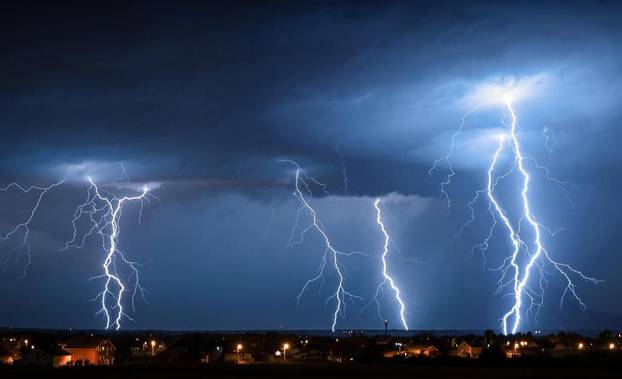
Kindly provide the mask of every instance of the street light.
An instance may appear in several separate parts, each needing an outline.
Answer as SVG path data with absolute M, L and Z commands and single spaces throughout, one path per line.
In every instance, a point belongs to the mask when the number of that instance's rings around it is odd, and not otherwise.
M 241 361 L 240 356 L 240 351 L 243 349 L 243 345 L 239 343 L 236 347 L 236 352 L 237 364 L 240 364 Z
M 615 348 L 615 344 L 614 343 L 610 343 L 609 345 L 609 349 L 612 350 L 616 349 Z
M 286 361 L 287 353 L 286 353 L 290 346 L 288 343 L 284 343 L 283 346 L 283 362 L 285 363 Z
M 152 352 L 152 356 L 155 356 L 155 350 L 156 342 L 155 340 L 151 340 L 150 344 L 151 346 Z

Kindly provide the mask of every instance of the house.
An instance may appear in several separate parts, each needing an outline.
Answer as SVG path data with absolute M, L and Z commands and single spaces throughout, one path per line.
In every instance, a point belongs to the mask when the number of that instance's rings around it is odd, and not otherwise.
M 482 352 L 482 347 L 475 346 L 465 341 L 463 341 L 456 345 L 452 344 L 452 347 L 450 351 L 450 356 L 454 357 L 465 358 L 470 358 L 474 359 L 479 358 Z
M 15 359 L 15 353 L 13 352 L 8 348 L 0 344 L 0 365 L 12 365 Z
M 353 337 L 341 340 L 336 340 L 330 343 L 327 358 L 328 361 L 339 362 L 347 362 L 358 361 L 362 358 L 365 359 L 370 353 L 370 349 L 371 347 L 368 340 L 366 339 L 356 337 Z
M 436 357 L 440 355 L 440 350 L 436 346 L 432 345 L 408 345 L 405 349 L 409 356 L 426 357 Z
M 212 339 L 206 339 L 200 336 L 183 336 L 170 343 L 164 352 L 159 355 L 159 359 L 164 362 L 179 364 L 187 364 L 212 363 L 221 360 L 223 352 L 223 347 L 216 341 Z
M 66 341 L 58 345 L 62 348 L 62 349 L 70 353 L 74 365 L 93 365 L 110 366 L 114 364 L 114 359 L 116 348 L 110 340 L 97 338 L 77 338 L 77 339 Z
M 130 349 L 132 356 L 137 357 L 152 357 L 158 355 L 166 350 L 167 346 L 163 341 L 152 338 L 150 339 L 146 339 L 142 341 L 137 337 Z
M 506 342 L 507 345 L 505 346 L 504 351 L 506 358 L 517 358 L 522 356 L 522 352 L 520 349 L 520 344 L 517 342 L 514 343 Z
M 24 352 L 21 359 L 14 362 L 17 365 L 29 365 L 47 367 L 60 367 L 70 365 L 72 362 L 72 357 L 70 353 L 57 347 L 45 348 L 35 347 L 33 346 Z
M 564 358 L 569 356 L 573 356 L 578 354 L 578 351 L 569 347 L 564 344 L 560 343 L 557 343 L 554 347 L 552 351 L 552 354 L 554 358 Z
M 396 349 L 388 350 L 383 353 L 384 358 L 409 357 L 436 357 L 440 355 L 440 350 L 433 345 L 405 345 L 399 344 Z
M 224 349 L 220 346 L 217 346 L 213 347 L 208 347 L 208 348 L 201 351 L 200 352 L 200 362 L 206 364 L 214 362 L 217 362 L 221 357 L 223 350 Z
M 536 356 L 545 354 L 546 350 L 544 346 L 541 347 L 541 346 L 534 341 L 527 341 L 521 348 L 523 357 L 524 356 Z
M 327 360 L 329 351 L 327 346 L 323 346 L 320 344 L 315 344 L 311 345 L 307 345 L 302 348 L 297 350 L 296 352 L 292 352 L 292 356 L 294 360 L 298 361 L 313 362 L 321 362 Z
M 385 350 L 383 353 L 383 357 L 389 359 L 399 357 L 405 357 L 407 356 L 407 352 L 403 349 L 402 349 L 401 345 L 395 348 L 390 348 L 389 350 Z

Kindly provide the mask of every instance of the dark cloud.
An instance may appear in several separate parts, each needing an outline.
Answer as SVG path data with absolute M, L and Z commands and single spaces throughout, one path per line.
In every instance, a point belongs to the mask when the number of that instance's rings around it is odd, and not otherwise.
M 491 137 L 498 131 L 500 114 L 494 109 L 483 110 L 467 120 L 465 133 L 458 142 L 455 182 L 450 190 L 455 206 L 448 217 L 437 187 L 445 168 L 429 176 L 430 164 L 447 150 L 450 136 L 472 105 L 469 97 L 478 86 L 501 80 L 528 81 L 535 77 L 546 77 L 541 89 L 516 105 L 526 151 L 541 160 L 547 160 L 543 128 L 554 130 L 558 140 L 550 172 L 576 181 L 573 210 L 554 186 L 537 175 L 536 210 L 550 226 L 565 226 L 568 231 L 546 241 L 556 256 L 608 281 L 600 287 L 580 286 L 603 326 L 622 313 L 616 271 L 620 173 L 619 136 L 622 26 L 617 2 L 451 2 L 229 2 L 6 2 L 0 5 L 0 43 L 4 57 L 0 66 L 1 182 L 48 183 L 68 174 L 69 181 L 45 204 L 33 227 L 33 264 L 29 277 L 16 281 L 20 264 L 14 261 L 0 278 L 0 300 L 10 310 L 0 315 L 0 324 L 90 327 L 100 325 L 90 312 L 96 310 L 88 302 L 98 285 L 85 280 L 98 273 L 100 252 L 95 248 L 63 254 L 56 253 L 68 236 L 73 209 L 83 198 L 84 175 L 93 175 L 108 183 L 120 174 L 119 163 L 124 162 L 132 181 L 158 183 L 161 202 L 148 211 L 141 226 L 128 214 L 122 244 L 144 267 L 144 281 L 150 292 L 148 304 L 139 306 L 135 327 L 218 328 L 326 327 L 327 309 L 321 295 L 312 292 L 300 310 L 294 298 L 304 279 L 315 271 L 320 245 L 313 237 L 307 245 L 283 251 L 296 210 L 291 191 L 292 166 L 278 160 L 295 159 L 313 175 L 325 181 L 336 196 L 319 199 L 327 226 L 345 249 L 380 248 L 369 209 L 373 197 L 401 192 L 410 206 L 394 209 L 396 221 L 391 227 L 402 250 L 434 266 L 404 266 L 398 272 L 410 304 L 409 313 L 416 328 L 482 328 L 494 325 L 507 299 L 493 296 L 498 276 L 483 268 L 482 257 L 469 258 L 471 245 L 486 235 L 486 225 L 476 225 L 457 240 L 452 237 L 469 214 L 464 205 L 483 183 Z M 585 316 L 560 311 L 556 303 L 560 290 L 553 283 L 541 320 L 546 328 L 564 325 L 585 326 Z M 25 209 L 2 192 L 4 200 L 0 226 L 6 231 Z M 374 269 L 367 263 L 352 262 L 351 285 L 367 294 L 364 271 Z M 376 327 L 374 312 L 360 314 L 355 304 L 344 325 Z M 490 250 L 485 267 L 497 264 L 508 245 L 501 234 Z M 350 198 L 344 195 L 337 144 L 347 166 Z M 54 293 L 65 294 L 59 301 L 43 283 L 55 283 Z M 428 207 L 419 214 L 410 207 L 420 203 Z

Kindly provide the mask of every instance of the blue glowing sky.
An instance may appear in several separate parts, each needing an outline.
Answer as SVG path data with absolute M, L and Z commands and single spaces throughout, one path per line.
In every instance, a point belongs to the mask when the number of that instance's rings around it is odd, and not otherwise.
M 498 274 L 489 270 L 506 256 L 509 242 L 501 233 L 493 242 L 485 262 L 479 254 L 470 258 L 471 247 L 485 236 L 489 222 L 485 217 L 456 239 L 454 234 L 469 216 L 465 204 L 484 183 L 486 167 L 501 127 L 499 109 L 485 108 L 468 118 L 456 146 L 455 181 L 449 189 L 454 204 L 450 213 L 438 189 L 445 169 L 428 176 L 428 168 L 448 149 L 450 136 L 474 105 L 478 88 L 494 83 L 533 83 L 533 91 L 515 104 L 525 151 L 544 162 L 548 159 L 543 130 L 554 130 L 558 143 L 551 159 L 551 173 L 578 185 L 570 193 L 574 206 L 540 174 L 533 179 L 533 210 L 546 225 L 566 228 L 545 242 L 553 255 L 605 281 L 597 287 L 581 282 L 578 290 L 590 309 L 582 313 L 571 300 L 559 306 L 562 284 L 553 276 L 537 326 L 532 317 L 527 328 L 594 328 L 619 326 L 622 316 L 618 231 L 622 226 L 619 193 L 622 177 L 619 141 L 622 136 L 622 24 L 618 2 L 524 2 L 502 5 L 491 2 L 300 2 L 233 2 L 219 4 L 138 2 L 66 3 L 24 2 L 0 5 L 2 60 L 0 64 L 0 183 L 48 184 L 70 173 L 66 184 L 49 194 L 32 225 L 32 263 L 25 278 L 19 278 L 25 262 L 12 259 L 0 276 L 0 325 L 87 328 L 103 326 L 93 299 L 100 285 L 88 278 L 99 274 L 102 252 L 94 242 L 82 250 L 59 251 L 70 237 L 73 211 L 85 196 L 87 174 L 103 184 L 119 176 L 122 162 L 134 184 L 153 183 L 161 200 L 147 208 L 139 225 L 134 207 L 125 211 L 120 245 L 129 256 L 141 263 L 147 303 L 138 302 L 134 321 L 123 324 L 128 328 L 197 329 L 328 329 L 333 305 L 324 303 L 332 282 L 308 292 L 297 307 L 296 296 L 306 279 L 315 275 L 323 249 L 318 235 L 310 234 L 305 243 L 285 250 L 298 205 L 292 194 L 292 168 L 278 159 L 294 159 L 327 185 L 333 196 L 318 196 L 314 203 L 337 247 L 380 254 L 384 240 L 375 223 L 374 197 L 380 197 L 388 211 L 387 228 L 405 256 L 425 263 L 393 260 L 393 271 L 406 299 L 409 324 L 416 329 L 496 329 L 510 299 L 494 295 Z M 350 290 L 368 299 L 381 275 L 377 262 L 355 256 L 345 261 Z M 0 192 L 0 231 L 9 230 L 22 215 L 29 200 Z M 339 327 L 382 328 L 375 311 L 354 302 Z M 386 295 L 381 309 L 394 327 L 398 327 L 396 304 Z M 348 170 L 348 192 L 346 196 L 337 145 Z M 7 257 L 12 244 L 0 244 L 0 257 Z

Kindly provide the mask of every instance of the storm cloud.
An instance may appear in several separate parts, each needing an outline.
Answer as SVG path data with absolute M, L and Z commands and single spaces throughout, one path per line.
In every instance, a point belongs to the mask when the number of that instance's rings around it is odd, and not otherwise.
M 310 291 L 297 307 L 296 296 L 304 282 L 316 272 L 323 249 L 320 241 L 311 235 L 305 243 L 285 250 L 298 206 L 292 194 L 292 167 L 279 159 L 293 159 L 327 185 L 332 195 L 315 198 L 323 221 L 341 250 L 380 253 L 382 239 L 374 219 L 373 198 L 380 197 L 390 213 L 389 230 L 404 256 L 424 262 L 395 259 L 396 275 L 407 299 L 410 324 L 417 329 L 480 329 L 499 326 L 498 320 L 509 299 L 494 295 L 498 275 L 489 269 L 499 263 L 509 246 L 503 235 L 495 239 L 486 257 L 471 256 L 471 246 L 485 237 L 490 221 L 482 211 L 480 222 L 455 239 L 456 232 L 469 215 L 465 205 L 482 185 L 502 113 L 494 107 L 476 112 L 465 121 L 465 132 L 457 142 L 455 182 L 448 189 L 455 205 L 449 213 L 438 189 L 446 167 L 428 176 L 433 161 L 447 153 L 450 137 L 474 104 L 470 95 L 484 84 L 542 78 L 537 90 L 515 105 L 526 152 L 543 162 L 549 160 L 544 129 L 553 130 L 558 142 L 551 157 L 551 173 L 576 184 L 570 205 L 556 186 L 540 174 L 536 176 L 534 208 L 547 225 L 566 228 L 546 241 L 552 254 L 604 280 L 598 287 L 579 283 L 589 311 L 579 313 L 569 300 L 562 310 L 557 302 L 562 289 L 553 277 L 538 325 L 545 328 L 587 328 L 611 326 L 622 318 L 616 232 L 621 227 L 618 188 L 622 181 L 619 149 L 622 88 L 622 25 L 617 2 L 414 2 L 142 2 L 6 2 L 0 5 L 2 60 L 0 64 L 0 183 L 45 184 L 67 176 L 68 182 L 49 196 L 32 224 L 32 264 L 26 277 L 20 278 L 23 262 L 12 260 L 0 277 L 0 326 L 100 327 L 91 298 L 97 293 L 101 254 L 95 242 L 83 250 L 58 252 L 70 236 L 73 211 L 84 198 L 86 174 L 108 183 L 118 176 L 123 162 L 133 183 L 154 183 L 160 201 L 147 208 L 139 225 L 134 208 L 124 215 L 121 245 L 140 264 L 148 302 L 139 304 L 131 328 L 209 329 L 254 328 L 328 328 L 331 306 L 323 304 L 331 284 Z M 348 280 L 354 291 L 368 299 L 380 274 L 376 261 L 358 257 L 348 260 Z M 15 201 L 15 193 L 0 193 L 2 232 L 20 219 L 28 198 Z M 382 327 L 376 313 L 354 302 L 340 326 L 367 328 Z M 382 308 L 397 326 L 395 308 L 388 296 Z M 348 191 L 345 195 L 338 145 L 348 171 Z M 0 253 L 8 254 L 12 245 L 3 244 Z

